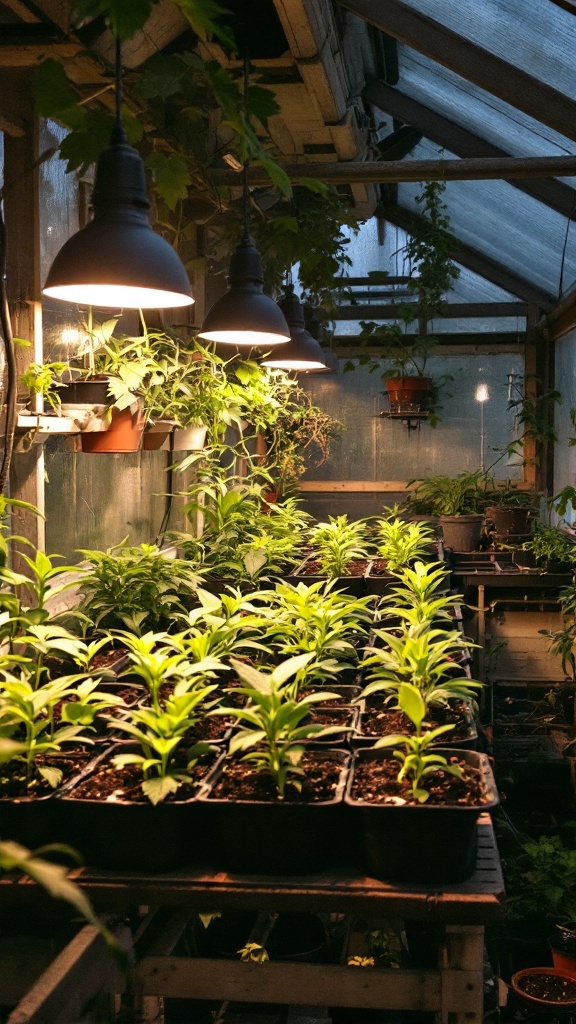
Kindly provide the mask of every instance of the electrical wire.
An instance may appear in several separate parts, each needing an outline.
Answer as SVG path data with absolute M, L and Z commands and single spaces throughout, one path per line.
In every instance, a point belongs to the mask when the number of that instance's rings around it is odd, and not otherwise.
M 6 359 L 7 375 L 5 435 L 0 472 L 0 495 L 4 490 L 8 478 L 13 450 L 16 419 L 16 362 L 14 353 L 13 334 L 9 308 L 6 284 L 7 253 L 5 224 L 0 203 L 0 323 Z

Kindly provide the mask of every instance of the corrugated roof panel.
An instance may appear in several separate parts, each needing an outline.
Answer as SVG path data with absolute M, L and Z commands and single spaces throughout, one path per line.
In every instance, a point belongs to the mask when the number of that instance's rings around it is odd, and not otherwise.
M 479 181 L 448 181 L 444 197 L 448 209 L 452 231 L 458 239 L 510 268 L 522 277 L 557 296 L 562 282 L 562 292 L 566 291 L 576 278 L 576 227 L 573 223 L 570 228 L 564 258 L 563 254 L 566 241 L 567 219 L 504 181 L 496 180 Z M 398 203 L 411 210 L 418 210 L 415 199 L 420 187 L 418 183 L 403 183 L 398 186 Z M 422 140 L 407 159 L 432 159 L 439 154 L 439 149 L 427 140 Z
M 408 95 L 437 111 L 447 118 L 477 134 L 513 155 L 538 156 L 572 154 L 575 150 L 575 144 L 564 136 L 507 103 L 403 44 L 398 44 L 398 55 L 400 75 L 399 88 Z M 566 180 L 574 186 L 574 178 Z
M 457 0 L 403 0 L 409 7 L 446 26 L 453 31 L 569 96 L 576 95 L 576 78 L 574 60 L 576 49 L 576 17 L 547 0 Z

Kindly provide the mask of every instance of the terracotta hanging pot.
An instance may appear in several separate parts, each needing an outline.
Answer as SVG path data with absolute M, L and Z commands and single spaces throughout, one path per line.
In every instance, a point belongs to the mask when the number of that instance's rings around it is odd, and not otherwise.
M 428 409 L 433 392 L 433 383 L 430 378 L 419 376 L 401 376 L 399 377 L 390 377 L 385 380 L 386 391 L 390 405 L 390 411 L 406 412 L 410 411 L 415 412 L 424 411 Z
M 113 408 L 108 429 L 102 432 L 84 432 L 80 435 L 83 452 L 98 453 L 118 453 L 135 452 L 140 448 L 144 426 L 144 416 L 140 407 L 134 412 L 129 409 L 120 410 Z

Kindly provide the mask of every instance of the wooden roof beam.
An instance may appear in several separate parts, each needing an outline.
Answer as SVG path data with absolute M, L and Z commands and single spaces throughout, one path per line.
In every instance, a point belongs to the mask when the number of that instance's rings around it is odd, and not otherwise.
M 562 93 L 431 18 L 415 10 L 408 4 L 397 0 L 341 0 L 342 6 L 352 13 L 467 80 L 569 138 L 576 141 L 576 102 Z
M 379 80 L 372 80 L 364 87 L 363 98 L 396 119 L 412 126 L 430 140 L 462 158 L 510 158 L 511 154 L 447 118 L 399 90 Z M 565 183 L 551 179 L 527 179 L 509 178 L 508 183 L 563 215 L 576 220 L 576 192 Z
M 525 303 L 533 304 L 547 312 L 551 310 L 557 301 L 555 296 L 517 274 L 509 268 L 456 238 L 456 247 L 453 259 L 463 266 L 503 289 L 515 295 Z M 417 224 L 428 227 L 428 222 L 416 213 L 398 205 L 391 205 L 385 208 L 384 216 L 391 223 L 410 233 Z
M 371 183 L 436 181 L 443 180 L 481 180 L 517 178 L 532 178 L 576 175 L 576 155 L 570 156 L 503 158 L 481 158 L 438 160 L 418 160 L 312 163 L 291 163 L 284 166 L 291 181 L 296 182 L 303 177 L 317 178 L 333 185 L 356 182 Z M 228 168 L 211 170 L 211 178 L 217 185 L 238 186 L 242 184 L 238 173 Z M 271 180 L 264 169 L 253 164 L 248 170 L 249 184 L 254 185 L 269 185 Z
M 446 303 L 437 319 L 481 318 L 498 317 L 526 317 L 528 313 L 528 305 L 524 302 L 482 302 L 480 303 Z M 382 303 L 347 305 L 340 305 L 335 315 L 335 320 L 353 321 L 363 319 L 381 320 L 396 319 L 401 308 L 412 307 L 417 308 L 414 303 Z

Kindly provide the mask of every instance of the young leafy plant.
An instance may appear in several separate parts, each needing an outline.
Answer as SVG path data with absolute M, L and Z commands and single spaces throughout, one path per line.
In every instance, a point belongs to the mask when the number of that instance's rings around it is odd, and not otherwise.
M 423 732 L 422 728 L 427 711 L 427 706 L 418 688 L 409 683 L 403 683 L 398 691 L 398 705 L 414 725 L 415 733 L 410 735 L 397 734 L 384 737 L 376 742 L 375 748 L 399 747 L 404 749 L 395 749 L 392 754 L 401 764 L 398 781 L 408 780 L 410 787 L 410 794 L 413 801 L 420 804 L 425 803 L 429 798 L 429 792 L 425 787 L 426 779 L 441 769 L 445 773 L 461 778 L 463 774 L 460 766 L 449 762 L 441 755 L 429 752 L 430 745 L 442 735 L 452 730 L 455 726 L 448 724 Z
M 386 561 L 388 571 L 393 572 L 406 566 L 428 554 L 434 541 L 434 531 L 427 523 L 411 523 L 399 517 L 392 518 L 384 517 L 376 522 L 377 548 L 379 556 Z
M 338 578 L 350 574 L 350 563 L 357 559 L 364 559 L 368 557 L 366 530 L 366 525 L 363 520 L 349 522 L 347 514 L 335 517 L 329 517 L 328 523 L 319 523 L 311 532 L 310 538 L 313 549 L 313 556 L 319 560 L 321 573 L 331 578 Z
M 306 741 L 347 731 L 345 727 L 326 727 L 305 722 L 313 704 L 333 698 L 335 694 L 320 691 L 297 700 L 290 696 L 289 680 L 309 663 L 313 655 L 305 654 L 284 661 L 267 674 L 233 659 L 231 665 L 243 684 L 234 690 L 248 697 L 249 703 L 243 707 L 219 707 L 212 714 L 231 715 L 245 726 L 230 740 L 229 753 L 245 752 L 242 760 L 248 761 L 256 771 L 272 776 L 279 799 L 284 799 L 288 782 L 299 792 L 304 771 L 301 765 Z

